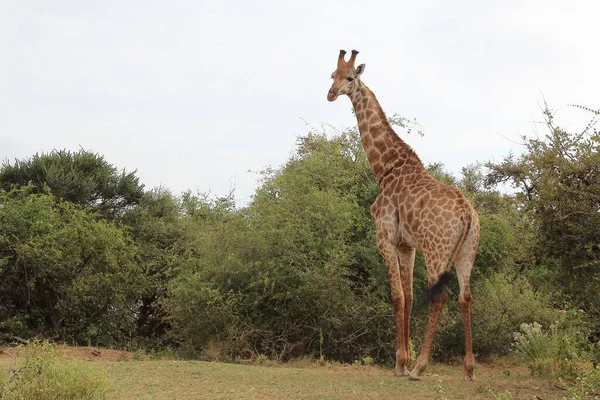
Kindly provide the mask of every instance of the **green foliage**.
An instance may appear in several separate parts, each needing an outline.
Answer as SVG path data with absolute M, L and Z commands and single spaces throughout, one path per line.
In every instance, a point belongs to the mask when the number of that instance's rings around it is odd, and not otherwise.
M 135 262 L 138 266 L 141 274 L 139 278 L 140 282 L 138 295 L 140 300 L 136 321 L 137 326 L 134 346 L 153 347 L 162 345 L 168 325 L 164 318 L 164 312 L 160 306 L 160 301 L 166 297 L 168 282 L 176 276 L 176 272 L 185 258 L 185 253 L 189 248 L 189 236 L 182 218 L 183 208 L 182 202 L 166 190 L 159 188 L 145 193 L 138 206 L 127 211 L 121 221 L 130 228 L 129 232 L 136 247 Z
M 562 288 L 556 294 L 557 300 L 575 300 L 581 307 L 598 314 L 600 307 L 597 296 L 589 296 L 595 289 L 599 278 L 598 269 L 600 262 L 600 229 L 600 175 L 597 170 L 600 163 L 600 134 L 589 125 L 580 133 L 570 133 L 556 125 L 552 112 L 547 107 L 544 111 L 545 123 L 548 131 L 544 138 L 524 139 L 526 150 L 520 157 L 509 156 L 499 163 L 488 163 L 489 173 L 487 183 L 493 185 L 502 182 L 508 182 L 518 189 L 517 198 L 523 210 L 530 218 L 535 235 L 534 252 L 536 259 L 535 271 L 542 282 Z
M 441 182 L 446 184 L 455 186 L 457 185 L 456 178 L 451 174 L 444 169 L 444 164 L 437 162 L 426 166 L 427 171 L 436 179 Z
M 511 255 L 516 246 L 515 242 L 517 238 L 514 232 L 514 226 L 510 225 L 506 218 L 502 215 L 498 214 L 487 215 L 483 214 L 480 219 L 481 230 L 480 239 L 481 247 L 477 255 L 477 268 L 474 273 L 485 275 L 493 270 L 507 271 L 512 265 L 510 264 L 513 260 Z
M 17 188 L 29 187 L 34 193 L 45 193 L 48 187 L 52 194 L 59 199 L 91 208 L 97 211 L 106 218 L 112 218 L 119 215 L 127 208 L 138 203 L 143 195 L 143 188 L 134 172 L 119 171 L 101 156 L 83 149 L 77 152 L 63 150 L 47 153 L 35 154 L 32 158 L 21 160 L 15 160 L 14 164 L 5 161 L 0 169 L 0 187 L 6 191 Z
M 546 361 L 549 360 L 550 351 L 549 340 L 542 334 L 541 325 L 536 322 L 531 324 L 523 323 L 520 327 L 520 332 L 514 332 L 515 347 L 521 354 L 524 358 L 537 363 L 540 360 Z M 541 375 L 539 366 L 535 366 L 532 370 L 532 373 Z
M 472 323 L 475 328 L 473 334 L 474 345 L 481 354 L 504 354 L 509 350 L 513 332 L 525 321 L 539 321 L 547 324 L 555 319 L 558 312 L 549 308 L 544 299 L 537 293 L 533 289 L 527 281 L 518 277 L 512 277 L 504 273 L 496 273 L 487 279 L 480 282 L 473 289 L 474 295 L 479 297 L 479 301 L 474 301 L 472 309 Z
M 473 288 L 472 320 L 473 332 L 473 345 L 480 356 L 495 354 L 497 355 L 506 354 L 510 351 L 514 333 L 524 321 L 540 321 L 548 325 L 558 317 L 558 312 L 549 308 L 543 298 L 533 290 L 531 286 L 525 279 L 511 276 L 505 273 L 498 272 L 487 278 L 476 282 Z M 464 350 L 464 332 L 462 316 L 455 301 L 449 301 L 441 317 L 434 349 L 438 354 L 446 356 L 454 354 L 461 354 Z
M 360 359 L 354 360 L 353 365 L 358 365 L 369 366 L 373 364 L 374 363 L 374 359 L 371 357 L 367 356 Z
M 365 357 L 385 359 L 393 352 L 393 320 L 389 314 L 387 274 L 377 252 L 368 208 L 373 199 L 364 199 L 365 194 L 375 195 L 372 175 L 355 132 L 349 131 L 329 139 L 323 135 L 313 134 L 299 140 L 297 153 L 279 170 L 264 170 L 261 186 L 247 209 L 223 213 L 223 201 L 208 202 L 200 198 L 186 200 L 186 213 L 195 224 L 195 257 L 184 266 L 179 277 L 169 285 L 169 296 L 165 303 L 174 332 L 186 346 L 191 344 L 197 353 L 208 344 L 215 359 L 215 341 L 219 342 L 225 358 L 250 357 L 260 354 L 279 359 L 287 359 L 307 354 L 322 355 L 329 359 L 352 360 Z
M 419 136 L 424 136 L 425 133 L 421 126 L 416 119 L 410 120 L 395 113 L 393 116 L 388 117 L 388 121 L 392 127 L 398 127 L 403 129 L 407 134 L 411 134 L 414 129 Z
M 596 368 L 595 369 L 586 371 L 581 377 L 576 377 L 574 381 L 570 382 L 566 382 L 560 378 L 560 381 L 565 389 L 571 396 L 571 400 L 586 400 L 591 399 L 596 400 L 600 399 L 598 390 L 600 390 L 600 369 Z
M 548 332 L 544 332 L 542 325 L 535 322 L 531 324 L 522 324 L 519 332 L 514 332 L 514 345 L 518 354 L 527 365 L 532 374 L 539 377 L 560 379 L 574 398 L 587 398 L 590 392 L 597 392 L 600 387 L 600 370 L 590 362 L 590 347 L 582 331 L 580 317 L 574 312 L 572 316 L 567 313 L 559 320 L 551 324 Z
M 81 362 L 58 359 L 57 347 L 47 342 L 35 342 L 19 349 L 19 354 L 24 358 L 20 364 L 12 366 L 8 372 L 8 377 L 2 390 L 2 398 L 7 400 L 18 399 L 44 400 L 49 399 L 66 400 L 71 399 L 75 400 L 84 399 L 107 399 L 107 380 L 99 373 Z
M 512 393 L 507 390 L 501 393 L 498 393 L 493 390 L 490 387 L 489 392 L 489 393 L 492 397 L 492 399 L 497 400 L 513 400 Z
M 377 249 L 370 208 L 378 193 L 378 183 L 366 159 L 356 128 L 332 134 L 313 132 L 299 139 L 294 153 L 283 167 L 262 170 L 259 185 L 248 207 L 237 209 L 232 192 L 222 198 L 188 191 L 177 197 L 161 187 L 145 193 L 134 173 L 120 172 L 100 155 L 82 150 L 76 153 L 57 151 L 2 165 L 0 175 L 0 304 L 0 340 L 9 341 L 14 337 L 50 336 L 74 342 L 147 349 L 178 348 L 182 355 L 212 360 L 265 359 L 287 360 L 302 357 L 365 363 L 393 361 L 395 350 L 395 330 L 387 268 Z M 581 341 L 573 342 L 573 332 L 564 329 L 526 338 L 519 352 L 541 360 L 562 357 L 566 365 L 552 364 L 569 385 L 576 385 L 568 365 L 600 364 L 600 345 L 588 345 L 599 337 L 600 304 L 594 295 L 598 280 L 600 180 L 598 150 L 600 139 L 591 122 L 581 134 L 573 135 L 555 126 L 552 114 L 546 109 L 548 137 L 526 141 L 525 154 L 495 163 L 468 165 L 458 179 L 437 162 L 428 166 L 429 172 L 439 180 L 460 187 L 478 211 L 481 224 L 480 246 L 472 275 L 474 348 L 479 357 L 510 352 L 513 334 L 522 324 L 536 321 L 546 327 L 559 318 L 552 307 L 584 308 L 593 322 Z M 451 358 L 464 352 L 463 324 L 457 301 L 458 283 L 453 279 L 448 286 L 451 301 L 442 313 L 433 355 Z M 417 251 L 414 286 L 415 294 L 411 335 L 418 349 L 427 322 L 428 300 L 426 270 L 422 253 Z M 390 124 L 422 133 L 415 123 L 394 115 Z M 494 188 L 499 183 L 512 182 L 518 193 L 504 193 Z M 587 369 L 580 382 L 593 382 L 596 375 Z
M 224 296 L 215 285 L 205 281 L 202 275 L 197 273 L 172 281 L 169 293 L 169 297 L 165 304 L 173 331 L 178 339 L 182 341 L 183 353 L 189 357 L 197 357 L 200 351 L 209 346 L 209 342 L 214 339 L 219 339 L 218 342 L 227 341 L 231 336 L 236 334 L 235 330 L 237 317 L 235 313 L 235 296 Z M 241 347 L 232 346 L 232 348 L 223 350 L 210 359 L 232 359 L 236 356 L 242 355 L 246 349 L 247 343 L 238 340 Z M 224 347 L 221 343 L 218 347 Z
M 441 379 L 435 386 L 434 384 L 435 398 L 437 400 L 447 400 L 446 393 L 446 392 L 442 384 L 442 383 Z
M 528 215 L 522 211 L 520 203 L 511 195 L 503 194 L 486 187 L 484 170 L 482 164 L 474 164 L 462 169 L 463 176 L 458 185 L 469 198 L 478 212 L 481 226 L 480 241 L 474 268 L 472 274 L 472 280 L 477 281 L 498 272 L 522 272 L 530 268 L 533 263 L 533 257 L 534 235 L 532 231 L 532 222 Z
M 0 309 L 0 325 L 6 340 L 15 335 L 29 337 L 33 332 L 85 341 L 92 339 L 108 346 L 129 333 L 135 317 L 131 307 L 135 302 L 138 270 L 133 262 L 134 250 L 124 231 L 112 223 L 97 219 L 84 209 L 67 202 L 59 201 L 49 194 L 30 194 L 28 189 L 0 193 L 0 286 L 3 299 Z

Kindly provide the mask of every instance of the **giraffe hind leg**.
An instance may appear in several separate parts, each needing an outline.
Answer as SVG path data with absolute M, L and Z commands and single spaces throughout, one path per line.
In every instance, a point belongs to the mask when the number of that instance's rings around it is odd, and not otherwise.
M 475 381 L 474 372 L 474 368 L 475 362 L 472 347 L 472 336 L 470 312 L 472 297 L 469 289 L 460 295 L 460 308 L 463 315 L 465 334 L 465 357 L 464 361 L 465 375 L 465 380 Z
M 463 318 L 465 334 L 465 356 L 464 360 L 465 376 L 465 380 L 475 381 L 474 368 L 475 363 L 472 346 L 471 308 L 472 298 L 470 287 L 470 277 L 474 262 L 479 240 L 479 228 L 478 219 L 475 215 L 474 223 L 457 258 L 455 266 L 460 289 L 459 296 L 459 303 Z
M 420 380 L 422 374 L 427 367 L 429 360 L 430 353 L 437 326 L 441 312 L 448 298 L 445 286 L 452 274 L 445 272 L 439 276 L 437 281 L 430 286 L 429 295 L 430 293 L 429 316 L 428 323 L 420 355 L 415 366 L 408 376 L 409 380 Z

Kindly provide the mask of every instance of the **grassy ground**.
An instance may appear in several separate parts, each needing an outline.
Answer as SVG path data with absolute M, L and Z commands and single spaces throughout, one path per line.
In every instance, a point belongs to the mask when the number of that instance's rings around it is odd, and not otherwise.
M 291 365 L 246 365 L 191 361 L 133 359 L 130 354 L 102 349 L 101 356 L 92 356 L 90 349 L 72 349 L 68 351 L 69 357 L 90 361 L 90 365 L 105 373 L 110 383 L 109 398 L 114 399 L 345 399 L 556 399 L 567 397 L 566 393 L 557 388 L 550 382 L 532 378 L 526 369 L 520 366 L 508 366 L 479 364 L 476 370 L 477 382 L 463 382 L 462 377 L 462 367 L 442 364 L 432 364 L 421 382 L 411 382 L 404 378 L 395 378 L 391 369 L 369 366 L 347 366 L 336 364 L 319 365 L 306 363 L 303 367 Z M 0 366 L 4 371 L 12 361 L 7 357 L 0 357 Z

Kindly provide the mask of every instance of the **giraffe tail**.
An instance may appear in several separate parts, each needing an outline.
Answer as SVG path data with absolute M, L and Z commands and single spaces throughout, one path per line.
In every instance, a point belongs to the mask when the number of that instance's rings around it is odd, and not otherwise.
M 451 258 L 448 263 L 446 268 L 446 272 L 449 273 L 460 251 L 461 250 L 473 223 L 473 212 L 470 208 L 466 214 L 467 215 L 463 215 L 463 220 L 466 222 L 464 231 L 461 237 L 458 241 L 455 247 Z
M 438 297 L 442 294 L 444 288 L 449 281 L 452 275 L 450 271 L 445 271 L 438 277 L 438 281 L 432 286 L 430 287 L 429 292 L 429 296 L 430 302 L 434 303 Z
M 446 270 L 438 277 L 438 281 L 430 287 L 429 291 L 430 301 L 434 301 L 442 293 L 444 288 L 449 281 L 452 275 L 450 271 L 466 239 L 471 227 L 472 221 L 472 212 L 468 212 L 465 218 L 466 223 L 467 222 L 466 226 L 462 235 L 458 241 L 453 251 L 452 256 L 447 265 Z

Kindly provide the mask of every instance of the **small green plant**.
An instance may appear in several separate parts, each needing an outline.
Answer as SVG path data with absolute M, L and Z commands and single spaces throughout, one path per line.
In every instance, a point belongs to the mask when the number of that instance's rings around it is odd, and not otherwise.
M 142 350 L 136 350 L 132 355 L 132 360 L 137 361 L 138 361 L 142 360 L 145 355 L 146 355 L 144 351 Z
M 596 400 L 600 399 L 600 393 L 598 392 L 600 389 L 600 369 L 594 368 L 593 370 L 583 374 L 583 376 L 575 378 L 573 381 L 567 381 L 560 379 L 560 381 L 565 390 L 571 395 L 571 400 L 586 400 L 591 399 Z
M 372 365 L 374 364 L 374 360 L 373 358 L 369 356 L 366 356 L 360 359 L 354 360 L 353 365 L 360 365 L 367 366 Z
M 492 399 L 497 400 L 513 400 L 512 393 L 507 390 L 505 392 L 499 393 L 495 392 L 491 387 L 488 391 L 488 392 L 492 397 Z
M 412 340 L 413 339 L 409 339 L 409 360 L 415 360 L 417 357 L 414 344 Z
M 517 351 L 527 364 L 530 371 L 534 376 L 542 377 L 547 376 L 552 360 L 551 355 L 552 349 L 550 340 L 542 332 L 542 325 L 534 321 L 532 324 L 522 323 L 520 327 L 520 332 L 513 332 L 514 346 Z
M 323 349 L 324 339 L 322 330 L 320 327 L 319 332 L 319 355 L 320 355 L 319 359 L 323 361 L 325 360 Z
M 268 357 L 264 354 L 258 354 L 256 357 L 255 362 L 256 364 L 261 365 L 267 364 L 270 361 Z
M 166 347 L 159 350 L 151 350 L 148 355 L 149 360 L 177 360 L 180 358 L 179 357 L 176 350 L 175 350 L 171 347 Z
M 476 388 L 476 392 L 482 394 L 489 394 L 493 400 L 511 400 L 513 399 L 512 394 L 510 391 L 506 390 L 504 392 L 500 393 L 496 392 L 493 388 L 488 385 L 481 385 Z M 511 374 L 507 374 L 509 375 L 503 373 L 504 376 L 508 377 Z M 506 371 L 502 371 L 505 372 L 509 372 L 507 369 Z
M 37 400 L 54 399 L 58 400 L 77 399 L 87 399 L 94 400 L 107 398 L 105 378 L 102 374 L 91 370 L 86 365 L 79 362 L 63 360 L 57 360 L 57 347 L 47 342 L 35 342 L 20 348 L 19 354 L 25 355 L 21 363 L 15 362 L 9 372 L 9 376 L 2 389 L 2 399 L 26 399 Z
M 436 385 L 434 385 L 434 390 L 436 394 L 435 400 L 447 400 L 447 398 L 445 396 L 445 390 L 443 386 L 442 387 L 442 382 L 440 379 Z

